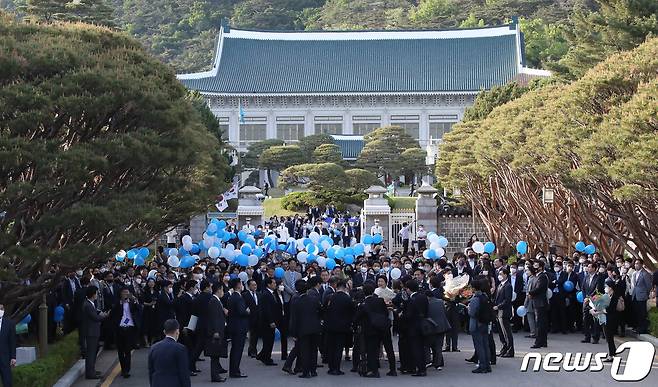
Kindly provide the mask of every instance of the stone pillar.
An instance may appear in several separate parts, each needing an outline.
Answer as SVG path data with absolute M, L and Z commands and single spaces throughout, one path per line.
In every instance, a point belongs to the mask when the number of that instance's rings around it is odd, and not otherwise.
M 362 236 L 371 233 L 371 227 L 374 225 L 375 219 L 379 221 L 379 224 L 383 230 L 384 245 L 388 248 L 390 245 L 390 217 L 391 209 L 386 198 L 383 196 L 387 191 L 384 187 L 378 186 L 372 186 L 363 192 L 368 193 L 368 197 L 364 202 L 362 213 L 362 220 L 361 224 L 362 230 Z
M 193 241 L 198 241 L 203 240 L 203 233 L 205 232 L 207 225 L 207 219 L 206 214 L 201 214 L 191 217 L 190 222 L 190 235 Z
M 416 203 L 416 216 L 417 226 L 422 224 L 427 232 L 433 231 L 441 235 L 441 230 L 438 230 L 437 209 L 437 203 L 434 197 L 438 190 L 431 186 L 425 183 L 423 183 L 417 190 L 418 197 Z
M 264 208 L 261 202 L 256 197 L 256 195 L 261 193 L 261 189 L 253 186 L 245 186 L 239 190 L 239 196 L 238 207 L 236 212 L 239 229 L 246 223 L 247 218 L 251 219 L 249 223 L 255 227 L 263 223 Z

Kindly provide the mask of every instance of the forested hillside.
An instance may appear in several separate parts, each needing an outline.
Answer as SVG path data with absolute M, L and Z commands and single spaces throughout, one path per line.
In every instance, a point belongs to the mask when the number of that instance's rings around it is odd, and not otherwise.
M 80 20 L 108 25 L 125 31 L 140 40 L 147 49 L 180 72 L 194 71 L 208 68 L 211 64 L 214 46 L 221 20 L 226 18 L 237 28 L 282 30 L 339 29 L 393 29 L 464 28 L 507 23 L 513 15 L 520 17 L 522 29 L 525 34 L 528 66 L 556 69 L 569 78 L 578 77 L 587 68 L 618 49 L 604 47 L 600 40 L 615 38 L 590 29 L 592 22 L 603 21 L 617 25 L 620 39 L 633 40 L 632 47 L 640 43 L 639 37 L 656 30 L 656 11 L 658 2 L 654 0 L 72 0 L 0 0 L 0 8 L 12 10 L 19 17 L 30 17 L 42 20 Z M 569 52 L 569 46 L 588 45 L 575 53 Z M 589 46 L 596 43 L 600 46 L 592 53 Z

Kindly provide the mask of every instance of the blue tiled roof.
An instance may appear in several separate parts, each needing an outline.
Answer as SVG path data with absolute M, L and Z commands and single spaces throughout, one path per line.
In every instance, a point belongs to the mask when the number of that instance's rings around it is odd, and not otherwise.
M 363 32 L 344 33 L 345 39 L 338 33 L 310 33 L 304 32 L 288 33 L 255 33 L 233 29 L 220 35 L 219 55 L 215 62 L 216 71 L 178 76 L 189 89 L 224 94 L 328 93 L 407 92 L 453 92 L 476 91 L 509 82 L 518 74 L 517 34 L 512 27 L 510 33 L 493 35 L 451 31 L 446 37 L 436 38 L 421 32 L 391 32 L 368 32 L 368 39 L 358 39 Z
M 363 136 L 357 135 L 332 135 L 334 143 L 339 146 L 341 154 L 343 160 L 356 160 L 365 145 Z

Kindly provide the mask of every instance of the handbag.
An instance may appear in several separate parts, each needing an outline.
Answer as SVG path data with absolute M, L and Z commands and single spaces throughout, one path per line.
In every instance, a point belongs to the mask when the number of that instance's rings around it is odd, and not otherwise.
M 617 312 L 623 312 L 625 309 L 625 303 L 623 298 L 621 297 L 619 297 L 617 302 L 616 309 Z
M 421 322 L 420 329 L 421 327 L 421 334 L 424 336 L 429 336 L 435 334 L 437 329 L 437 325 L 435 321 L 430 318 L 424 318 Z

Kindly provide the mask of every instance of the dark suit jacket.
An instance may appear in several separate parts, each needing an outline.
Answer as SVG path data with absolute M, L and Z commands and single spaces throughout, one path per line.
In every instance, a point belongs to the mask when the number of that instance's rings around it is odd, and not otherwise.
M 332 288 L 327 284 L 327 286 L 326 290 L 321 286 L 319 291 L 321 296 L 321 300 L 324 307 L 325 306 L 328 299 L 331 295 L 335 293 L 334 289 Z
M 365 282 L 369 281 L 375 284 L 375 276 L 368 273 L 366 274 L 366 278 L 364 281 L 364 275 L 360 271 L 352 275 L 353 288 L 362 287 Z
M 174 304 L 177 319 L 179 323 L 181 331 L 189 324 L 190 319 L 194 312 L 194 299 L 187 292 L 183 292 L 179 297 L 175 299 Z
M 334 332 L 347 333 L 351 332 L 351 325 L 354 318 L 355 307 L 349 295 L 344 292 L 332 292 L 332 295 L 327 298 L 325 305 L 325 329 L 330 332 Z
M 321 320 L 320 318 L 321 304 L 319 298 L 307 293 L 300 296 L 291 305 L 291 319 L 289 327 L 289 336 L 298 338 L 309 335 L 319 334 L 322 330 Z
M 511 318 L 512 312 L 512 288 L 509 279 L 501 286 L 500 283 L 496 290 L 494 302 L 494 305 L 498 307 L 498 316 L 507 319 Z
M 428 305 L 428 301 L 427 296 L 419 292 L 417 292 L 411 297 L 407 303 L 405 311 L 406 319 L 409 323 L 408 328 L 408 335 L 415 336 L 421 335 L 421 322 L 423 318 L 427 317 Z
M 548 275 L 544 272 L 537 274 L 535 283 L 532 289 L 528 289 L 528 294 L 532 296 L 531 300 L 533 308 L 547 307 L 548 303 L 546 294 L 548 287 L 549 282 Z
M 100 328 L 103 317 L 100 316 L 95 307 L 87 298 L 82 305 L 82 313 L 80 331 L 80 336 L 91 337 L 100 337 Z
M 207 336 L 212 336 L 216 333 L 220 333 L 220 336 L 224 336 L 225 332 L 226 324 L 226 317 L 224 313 L 224 306 L 221 301 L 216 298 L 218 297 L 211 296 L 209 303 L 208 309 L 208 313 Z
M 183 345 L 168 337 L 153 345 L 148 356 L 149 382 L 151 387 L 191 387 L 190 373 L 189 369 L 188 352 L 187 348 Z
M 258 306 L 256 303 L 250 291 L 245 289 L 242 294 L 246 307 L 250 309 L 249 318 L 249 329 L 257 329 L 260 325 L 261 316 L 261 312 L 262 294 L 257 291 L 256 290 L 255 294 L 258 300 Z
M 176 317 L 174 302 L 173 294 L 169 295 L 166 291 L 162 291 L 159 295 L 157 300 L 156 307 L 158 317 L 159 327 L 162 327 L 165 321 L 169 319 L 175 319 Z
M 119 326 L 123 315 L 123 308 L 122 303 L 118 302 L 114 304 L 111 310 L 110 317 L 109 317 L 114 330 L 118 331 Z M 133 322 L 136 328 L 138 328 L 140 320 L 138 317 L 140 306 L 137 302 L 130 302 L 130 311 Z
M 276 301 L 275 296 L 269 289 L 265 289 L 261 295 L 260 302 L 260 310 L 261 314 L 260 323 L 263 328 L 270 328 L 270 324 L 280 325 L 283 318 L 283 314 L 282 305 Z
M 249 312 L 247 312 L 247 306 L 241 294 L 237 293 L 233 293 L 229 298 L 229 304 L 227 309 L 229 310 L 227 328 L 226 327 L 227 334 L 246 334 L 249 329 Z
M 198 318 L 197 324 L 195 332 L 201 332 L 201 334 L 207 330 L 208 318 L 208 309 L 212 294 L 207 292 L 201 292 L 195 299 L 194 309 L 194 313 Z
M 80 282 L 77 277 L 74 280 L 75 284 L 75 291 L 74 290 L 71 289 L 70 283 L 68 278 L 64 278 L 61 285 L 59 294 L 60 294 L 59 298 L 61 303 L 73 307 L 74 299 L 74 295 L 77 290 L 81 288 Z
M 372 295 L 365 298 L 356 311 L 355 320 L 361 325 L 362 329 L 366 336 L 379 335 L 385 333 L 380 329 L 377 328 L 371 323 L 376 320 L 384 322 L 388 322 L 388 312 L 384 300 L 374 295 Z
M 599 293 L 603 293 L 604 287 L 605 276 L 598 273 L 595 273 L 591 281 L 592 282 L 588 281 L 588 275 L 583 276 L 581 284 L 581 288 L 585 297 L 589 297 L 594 295 L 598 291 Z
M 4 364 L 9 365 L 11 359 L 16 359 L 16 337 L 15 324 L 5 315 L 2 319 L 2 324 L 0 327 L 0 363 Z

